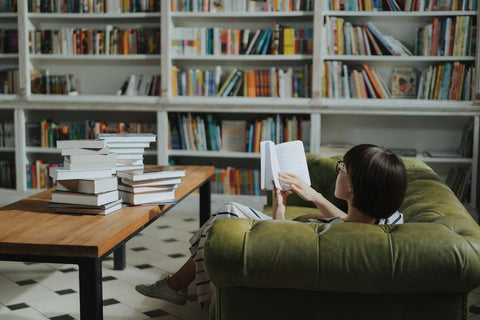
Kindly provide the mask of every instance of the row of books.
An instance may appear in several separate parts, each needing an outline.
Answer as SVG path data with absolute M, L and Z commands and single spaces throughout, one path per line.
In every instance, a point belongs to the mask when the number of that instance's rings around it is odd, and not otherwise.
M 264 70 L 240 70 L 236 68 L 230 71 L 220 86 L 221 67 L 218 67 L 212 70 L 206 70 L 194 69 L 182 70 L 176 67 L 172 67 L 172 96 L 233 96 L 256 97 L 306 98 L 311 97 L 311 64 L 306 64 L 300 69 L 295 69 L 290 67 L 285 70 L 274 67 Z
M 454 21 L 451 17 L 443 18 L 434 18 L 432 22 L 425 26 L 417 29 L 416 33 L 414 55 L 433 56 L 475 56 L 476 52 L 477 25 L 470 16 L 456 16 Z
M 324 75 L 322 83 L 322 96 L 328 98 L 379 98 L 386 99 L 390 97 L 391 95 L 390 91 L 381 77 L 374 69 L 365 64 L 361 66 L 350 67 L 340 61 L 324 61 Z
M 473 65 L 468 65 L 458 62 L 446 62 L 448 63 L 438 65 L 430 66 L 420 71 L 418 82 L 417 99 L 443 100 L 474 100 L 474 88 L 476 69 Z
M 446 183 L 452 190 L 457 196 L 461 202 L 465 202 L 469 201 L 470 197 L 471 180 L 472 170 L 471 166 L 466 167 L 459 167 L 455 168 L 453 167 L 450 169 L 446 179 Z
M 33 54 L 61 54 L 65 55 L 88 54 L 106 55 L 123 54 L 160 54 L 160 28 L 146 28 L 142 27 L 134 28 L 122 29 L 108 25 L 105 30 L 89 28 L 62 28 L 59 30 L 29 30 L 29 52 Z
M 297 11 L 313 11 L 314 0 L 280 0 L 282 1 L 274 0 L 173 0 L 171 3 L 171 10 L 177 12 L 177 11 L 188 12 L 256 12 L 260 11 L 275 12 L 280 11 L 284 12 Z
M 121 88 L 117 91 L 116 95 L 137 96 L 160 96 L 161 90 L 161 75 L 158 74 L 156 75 L 131 74 L 123 83 Z
M 71 122 L 56 122 L 50 119 L 45 119 L 39 122 L 37 121 L 27 122 L 26 127 L 26 146 L 52 147 L 56 147 L 56 140 L 63 140 L 95 139 L 99 134 L 106 133 L 134 133 L 157 132 L 156 123 L 132 122 L 104 122 L 92 120 L 77 121 Z
M 19 69 L 9 69 L 5 70 L 0 70 L 0 85 L 0 94 L 14 94 L 18 93 L 19 81 Z
M 15 146 L 15 129 L 14 124 L 12 120 L 0 120 L 0 147 L 11 147 Z
M 0 12 L 17 12 L 17 0 L 3 0 L 1 1 L 0 2 Z
M 15 163 L 11 161 L 4 160 L 0 160 L 0 188 L 6 188 L 15 189 L 16 185 Z
M 28 11 L 35 13 L 113 13 L 146 12 L 160 12 L 160 0 L 28 0 Z
M 48 175 L 52 167 L 57 167 L 60 165 L 55 163 L 48 163 L 42 160 L 34 160 L 36 161 L 30 162 L 26 165 L 26 180 L 28 189 L 42 189 L 49 188 L 54 186 L 54 180 Z
M 412 53 L 403 43 L 391 36 L 383 34 L 373 23 L 362 21 L 362 25 L 354 25 L 349 21 L 345 21 L 345 19 L 340 17 L 333 17 L 327 16 L 325 19 L 325 24 L 327 39 L 327 53 L 333 55 L 412 55 Z
M 18 30 L 0 29 L 0 53 L 18 53 Z
M 31 92 L 34 94 L 54 94 L 69 95 L 73 96 L 78 94 L 75 84 L 75 79 L 73 74 L 50 74 L 49 69 L 41 70 L 32 69 L 30 70 L 31 86 Z
M 253 30 L 248 29 L 198 28 L 175 28 L 172 33 L 172 53 L 177 56 L 188 55 L 229 55 L 272 54 L 282 54 L 286 55 L 297 54 L 312 54 L 313 50 L 313 28 L 289 28 L 274 22 L 274 28 Z
M 448 1 L 434 0 L 406 0 L 402 1 L 392 0 L 329 0 L 325 2 L 326 9 L 334 10 L 357 11 L 380 11 L 384 10 L 389 11 L 405 11 L 409 12 L 414 11 L 473 11 L 477 10 L 477 0 L 452 0 Z
M 170 149 L 179 150 L 222 151 L 232 151 L 254 153 L 258 153 L 260 148 L 260 141 L 267 140 L 285 142 L 283 141 L 303 140 L 306 150 L 309 150 L 310 144 L 310 120 L 295 116 L 287 117 L 277 120 L 272 117 L 267 117 L 263 119 L 254 121 L 240 120 L 232 120 L 228 119 L 220 120 L 215 119 L 211 114 L 203 115 L 192 115 L 191 113 L 183 114 L 179 113 L 169 115 L 170 137 Z
M 265 191 L 260 189 L 260 173 L 258 169 L 242 169 L 231 167 L 225 168 L 216 168 L 214 177 L 212 177 L 211 188 L 212 193 L 218 194 L 239 195 L 265 195 Z

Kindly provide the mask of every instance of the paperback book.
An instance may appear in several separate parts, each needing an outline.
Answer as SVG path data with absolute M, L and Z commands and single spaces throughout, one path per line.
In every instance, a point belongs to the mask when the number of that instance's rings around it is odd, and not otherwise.
M 290 186 L 279 181 L 278 176 L 279 172 L 291 173 L 297 175 L 309 185 L 311 184 L 305 153 L 303 142 L 298 140 L 276 144 L 271 141 L 262 141 L 260 145 L 260 156 L 261 164 L 260 168 L 261 172 L 261 190 L 272 190 L 275 188 L 285 191 L 290 190 Z

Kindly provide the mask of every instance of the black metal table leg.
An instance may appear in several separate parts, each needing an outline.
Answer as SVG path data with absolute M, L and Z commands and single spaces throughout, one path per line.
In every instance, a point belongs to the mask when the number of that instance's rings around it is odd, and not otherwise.
M 114 252 L 114 270 L 124 270 L 126 266 L 126 248 L 125 244 L 123 244 L 117 248 Z
M 80 299 L 80 316 L 81 320 L 103 320 L 103 309 L 102 286 L 102 265 L 100 259 L 86 259 L 79 264 Z
M 211 186 L 210 179 L 208 179 L 200 188 L 200 226 L 201 226 L 210 218 L 211 212 Z

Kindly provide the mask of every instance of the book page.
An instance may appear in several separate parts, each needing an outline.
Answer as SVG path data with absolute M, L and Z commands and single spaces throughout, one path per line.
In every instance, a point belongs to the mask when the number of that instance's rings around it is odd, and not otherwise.
M 281 172 L 291 173 L 297 175 L 309 185 L 311 184 L 303 143 L 302 141 L 297 140 L 283 143 L 276 145 L 276 151 L 278 162 L 278 171 Z M 281 188 L 283 191 L 291 189 L 290 186 L 286 184 L 282 184 Z M 278 178 L 278 172 L 277 175 Z

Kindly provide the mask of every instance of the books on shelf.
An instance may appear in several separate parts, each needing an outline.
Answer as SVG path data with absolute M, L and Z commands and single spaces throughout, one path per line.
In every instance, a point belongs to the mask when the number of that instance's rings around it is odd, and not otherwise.
M 313 10 L 314 0 L 301 0 L 285 1 L 263 0 L 228 0 L 206 1 L 199 1 L 198 3 L 194 3 L 190 0 L 180 0 L 172 2 L 171 10 L 174 12 L 227 12 L 260 12 L 258 11 L 274 12 L 309 11 Z
M 465 202 L 469 200 L 470 196 L 471 181 L 472 169 L 471 165 L 467 167 L 462 166 L 460 167 L 451 167 L 449 171 L 445 182 L 452 190 L 461 202 Z
M 294 174 L 301 178 L 307 185 L 311 185 L 309 172 L 306 160 L 304 147 L 302 141 L 296 140 L 297 141 L 292 141 L 276 144 L 271 141 L 262 141 L 260 147 L 260 157 L 261 189 L 266 190 L 272 190 L 275 188 L 285 191 L 291 189 L 288 184 L 280 182 L 278 178 L 279 172 L 289 173 Z
M 94 194 L 105 192 L 117 189 L 118 184 L 115 176 L 110 177 L 94 179 L 79 179 L 61 180 L 57 180 L 56 185 L 56 190 L 60 191 L 73 192 L 83 193 Z
M 154 75 L 134 74 L 130 74 L 124 82 L 120 88 L 116 93 L 117 96 L 123 95 L 128 96 L 160 96 L 161 75 Z
M 234 195 L 265 195 L 264 191 L 260 189 L 260 169 L 254 169 L 236 168 L 230 166 L 226 168 L 216 168 L 214 177 L 212 179 L 212 193 Z
M 338 1 L 331 0 L 323 2 L 325 10 L 363 11 L 404 11 L 408 12 L 417 11 L 474 11 L 477 7 L 477 0 L 452 1 L 422 0 L 421 1 L 415 0 L 408 0 L 402 1 L 392 0 L 380 1 L 372 0 L 358 1 L 354 0 Z
M 97 205 L 88 205 L 65 203 L 60 203 L 50 202 L 49 207 L 54 209 L 55 212 L 60 213 L 85 214 L 102 215 L 106 215 L 116 211 L 120 210 L 122 206 L 122 202 L 119 198 L 119 200 L 114 201 L 101 205 L 95 206 Z
M 16 186 L 16 174 L 15 163 L 12 161 L 4 160 L 0 160 L 0 172 L 2 179 L 0 179 L 0 188 L 7 188 L 14 189 Z

